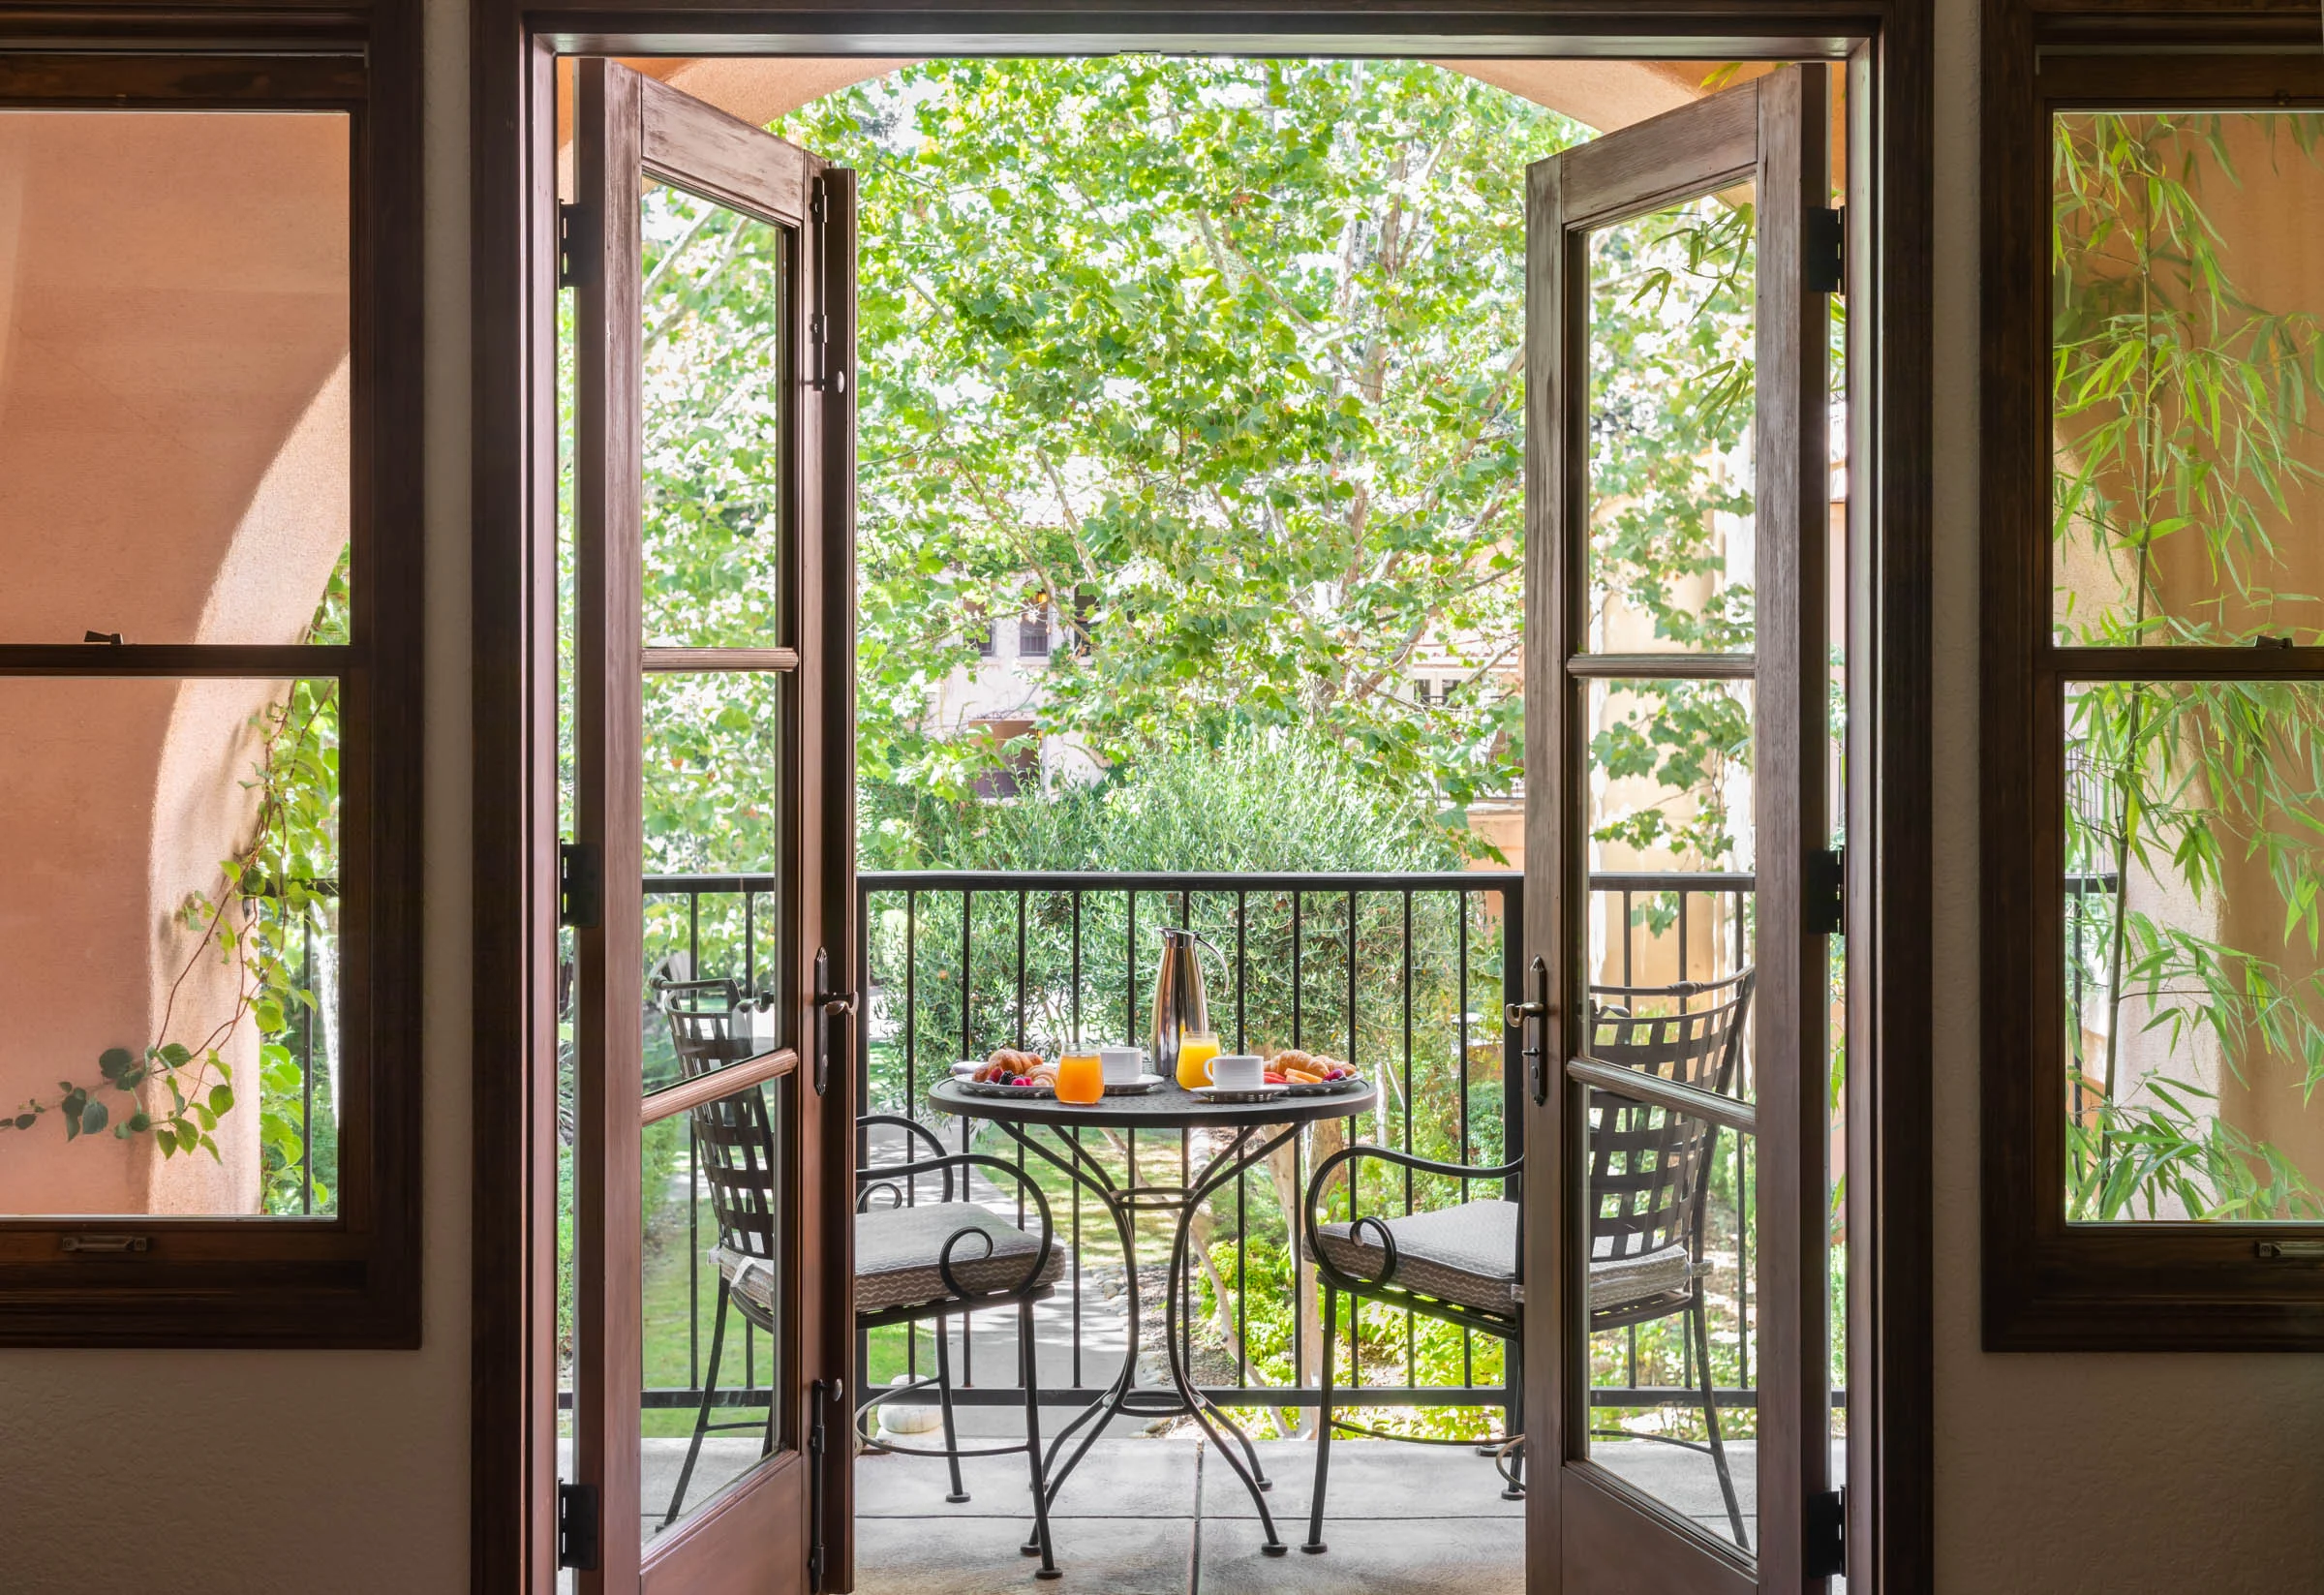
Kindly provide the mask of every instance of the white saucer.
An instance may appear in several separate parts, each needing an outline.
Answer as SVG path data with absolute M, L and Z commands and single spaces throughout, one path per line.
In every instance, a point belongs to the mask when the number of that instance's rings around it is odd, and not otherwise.
M 1213 1085 L 1189 1088 L 1189 1093 L 1209 1101 L 1252 1101 L 1265 1100 L 1287 1094 L 1290 1089 L 1287 1084 L 1261 1084 L 1254 1086 L 1223 1086 Z

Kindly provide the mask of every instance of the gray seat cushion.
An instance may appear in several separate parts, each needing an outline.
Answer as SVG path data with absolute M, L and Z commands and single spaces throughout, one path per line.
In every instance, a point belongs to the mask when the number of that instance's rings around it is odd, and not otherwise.
M 877 1209 L 855 1215 L 855 1291 L 857 1311 L 867 1313 L 938 1302 L 952 1297 L 938 1265 L 950 1238 L 966 1228 L 982 1232 L 962 1241 L 951 1249 L 951 1271 L 966 1289 L 976 1293 L 1022 1288 L 1040 1243 L 1039 1237 L 973 1203 L 957 1202 Z M 1046 1286 L 1060 1276 L 1065 1261 L 1063 1248 L 1053 1244 L 1037 1282 Z
M 1390 1284 L 1443 1301 L 1493 1312 L 1514 1313 L 1521 1298 L 1516 1272 L 1519 1205 L 1496 1198 L 1384 1220 L 1397 1249 L 1397 1267 Z M 1350 1223 L 1321 1225 L 1317 1241 L 1327 1260 L 1345 1273 L 1366 1279 L 1378 1279 L 1387 1256 L 1368 1222 L 1361 1235 L 1352 1235 Z
M 1497 1198 L 1385 1220 L 1397 1247 L 1397 1269 L 1391 1283 L 1429 1297 L 1492 1312 L 1513 1312 L 1524 1299 L 1517 1276 L 1518 1205 Z M 1700 1271 L 1684 1245 L 1672 1245 L 1640 1256 L 1593 1260 L 1590 1271 L 1590 1304 L 1593 1308 L 1611 1308 L 1685 1288 Z M 1327 1260 L 1346 1273 L 1376 1280 L 1387 1260 L 1368 1224 L 1361 1236 L 1352 1235 L 1349 1223 L 1322 1225 L 1318 1239 Z
M 1672 1244 L 1648 1253 L 1619 1258 L 1605 1257 L 1594 1259 L 1590 1268 L 1590 1306 L 1594 1309 L 1611 1309 L 1685 1289 L 1707 1267 L 1697 1265 L 1685 1244 Z

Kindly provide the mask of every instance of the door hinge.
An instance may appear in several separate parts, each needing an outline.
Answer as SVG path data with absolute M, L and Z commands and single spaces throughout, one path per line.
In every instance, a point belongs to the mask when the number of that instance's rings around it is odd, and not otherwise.
M 597 1492 L 594 1486 L 560 1482 L 557 1504 L 557 1565 L 562 1569 L 596 1571 L 599 1557 L 599 1520 Z
M 1809 1496 L 1806 1503 L 1803 1552 L 1804 1573 L 1808 1580 L 1822 1580 L 1846 1575 L 1846 1528 L 1845 1490 L 1832 1490 Z
M 587 844 L 560 844 L 558 855 L 559 926 L 594 930 L 601 920 L 602 884 L 600 859 L 596 846 Z
M 587 258 L 592 239 L 589 229 L 590 214 L 586 207 L 576 202 L 561 202 L 557 208 L 557 281 L 559 289 L 578 287 L 583 281 L 584 261 Z
M 1844 849 L 1811 849 L 1806 853 L 1803 888 L 1805 906 L 1806 930 L 1809 935 L 1842 935 L 1846 927 L 1845 855 Z
M 1846 292 L 1846 232 L 1844 208 L 1818 207 L 1808 209 L 1803 239 L 1804 268 L 1809 291 L 1839 295 Z

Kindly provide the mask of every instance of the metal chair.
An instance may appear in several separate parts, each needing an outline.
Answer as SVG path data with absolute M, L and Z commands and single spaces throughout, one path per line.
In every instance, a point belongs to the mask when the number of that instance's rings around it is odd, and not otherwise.
M 1038 1580 L 1060 1578 L 1053 1553 L 1038 1406 L 1038 1379 L 1033 1306 L 1054 1295 L 1065 1255 L 1055 1247 L 1047 1199 L 1036 1181 L 1003 1158 L 946 1150 L 932 1129 L 902 1116 L 874 1114 L 858 1118 L 859 1131 L 882 1126 L 905 1132 L 906 1162 L 860 1167 L 856 1216 L 855 1316 L 858 1331 L 933 1321 L 937 1372 L 876 1390 L 856 1404 L 857 1437 L 867 1448 L 902 1456 L 943 1457 L 949 1466 L 952 1503 L 968 1501 L 960 1467 L 961 1457 L 1026 1453 L 1035 1520 L 1034 1541 L 1022 1549 L 1041 1558 Z M 1020 1377 L 1024 1395 L 1024 1441 L 964 1450 L 957 1436 L 947 1324 L 952 1316 L 1014 1304 L 1017 1309 Z M 941 1450 L 905 1446 L 879 1436 L 867 1421 L 884 1403 L 933 1386 L 936 1387 L 943 1435 Z M 968 1198 L 972 1169 L 1013 1181 L 1030 1230 L 1020 1227 Z M 917 1202 L 916 1181 L 936 1174 L 944 1181 L 939 1201 Z M 916 1155 L 919 1141 L 932 1150 L 930 1157 Z M 882 1190 L 891 1198 L 884 1208 L 873 1203 Z
M 1305 1553 L 1328 1550 L 1322 1536 L 1331 1438 L 1335 1430 L 1425 1444 L 1470 1446 L 1469 1441 L 1394 1434 L 1335 1419 L 1333 1374 L 1338 1295 L 1381 1301 L 1436 1320 L 1493 1335 L 1503 1341 L 1510 1401 L 1504 1425 L 1509 1436 L 1498 1446 L 1509 1500 L 1523 1496 L 1521 1436 L 1518 1432 L 1523 1312 L 1516 1262 L 1521 1252 L 1522 1203 L 1506 1197 L 1469 1200 L 1451 1208 L 1386 1219 L 1365 1213 L 1346 1222 L 1324 1222 L 1321 1216 L 1332 1178 L 1340 1168 L 1368 1158 L 1418 1172 L 1474 1181 L 1499 1181 L 1514 1196 L 1523 1159 L 1493 1166 L 1466 1166 L 1422 1158 L 1391 1149 L 1357 1143 L 1324 1160 L 1311 1179 L 1303 1207 L 1303 1251 L 1316 1270 L 1323 1302 L 1323 1338 L 1316 1470 Z M 1348 1178 L 1352 1203 L 1357 1171 L 1351 1166 Z
M 1315 1483 L 1305 1552 L 1321 1552 L 1330 1443 L 1335 1430 L 1410 1440 L 1334 1419 L 1333 1364 L 1337 1292 L 1388 1304 L 1502 1339 L 1507 1349 L 1508 1438 L 1499 1445 L 1509 1499 L 1522 1495 L 1523 1442 L 1518 1420 L 1524 1303 L 1519 1272 L 1524 1213 L 1516 1193 L 1522 1162 L 1466 1167 L 1360 1143 L 1324 1161 L 1309 1181 L 1303 1217 L 1303 1249 L 1317 1270 L 1324 1298 L 1324 1341 Z M 1702 1295 L 1704 1174 L 1716 1150 L 1717 1125 L 1593 1089 L 1587 1098 L 1591 1123 L 1589 1311 L 1591 1333 L 1689 1313 L 1709 1445 L 1737 1544 L 1749 1547 L 1719 1426 Z M 1726 1093 L 1732 1083 L 1753 979 L 1749 969 L 1723 982 L 1652 988 L 1592 987 L 1593 1057 L 1700 1089 Z M 1505 1194 L 1399 1217 L 1361 1215 L 1341 1223 L 1321 1219 L 1332 1180 L 1341 1167 L 1363 1158 L 1467 1181 L 1503 1181 Z M 1686 1013 L 1637 1016 L 1608 998 L 1713 999 Z
M 1686 1314 L 1708 1444 L 1666 1436 L 1634 1436 L 1619 1430 L 1592 1430 L 1608 1437 L 1654 1439 L 1710 1454 L 1738 1547 L 1750 1546 L 1724 1444 L 1710 1362 L 1703 1279 L 1707 1173 L 1715 1161 L 1719 1126 L 1711 1121 L 1596 1089 L 1588 1092 L 1590 1166 L 1590 1333 L 1600 1333 Z M 1755 975 L 1748 968 L 1722 981 L 1653 987 L 1591 987 L 1592 1058 L 1724 1096 L 1733 1089 Z M 1684 1011 L 1639 1016 L 1630 1010 L 1641 1000 L 1687 1003 Z
M 868 1444 L 899 1455 L 945 1456 L 951 1470 L 952 1502 L 966 1502 L 960 1457 L 1026 1451 L 1033 1490 L 1038 1579 L 1058 1578 L 1050 1533 L 1038 1415 L 1031 1305 L 1052 1295 L 1065 1259 L 1055 1247 L 1046 1197 L 1036 1182 L 1004 1159 L 947 1151 L 931 1130 L 897 1115 L 866 1115 L 856 1120 L 860 1131 L 885 1125 L 905 1131 L 906 1162 L 859 1169 L 854 1278 L 858 1328 L 935 1320 L 938 1376 L 882 1390 L 856 1405 L 857 1427 L 878 1404 L 936 1384 L 946 1444 L 941 1452 L 903 1447 L 865 1435 Z M 719 1239 L 711 1256 L 719 1273 L 712 1345 L 693 1434 L 664 1518 L 665 1527 L 681 1513 L 704 1439 L 715 1430 L 761 1427 L 757 1422 L 713 1422 L 729 1308 L 771 1336 L 778 1336 L 778 1148 L 762 1091 L 748 1089 L 690 1109 L 696 1177 L 708 1185 Z M 955 1428 L 945 1319 L 951 1314 L 1016 1304 L 1026 1408 L 1025 1442 L 963 1451 Z M 735 1031 L 741 995 L 731 981 L 657 982 L 657 991 L 684 1072 L 688 1079 L 747 1057 L 751 1042 Z M 1038 1225 L 1026 1231 L 967 1199 L 971 1168 L 1015 1181 Z M 939 1199 L 918 1201 L 918 1181 L 941 1177 Z M 770 1404 L 761 1456 L 773 1453 L 777 1413 Z M 933 1155 L 917 1157 L 913 1143 L 924 1142 Z M 884 1189 L 894 1201 L 883 1209 L 874 1202 Z

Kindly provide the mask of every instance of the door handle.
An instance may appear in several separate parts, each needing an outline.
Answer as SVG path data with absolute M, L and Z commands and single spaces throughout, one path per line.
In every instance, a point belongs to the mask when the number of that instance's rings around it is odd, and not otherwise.
M 814 966 L 814 1058 L 812 1082 L 816 1095 L 821 1096 L 827 1092 L 830 1064 L 830 1031 L 832 1019 L 841 1015 L 853 1016 L 857 1010 L 857 993 L 830 991 L 828 949 L 818 948 Z
M 1504 1004 L 1505 1026 L 1519 1032 L 1520 1057 L 1527 1061 L 1527 1072 L 1533 1099 L 1537 1106 L 1545 1104 L 1548 1092 L 1548 1081 L 1539 1030 L 1530 1028 L 1544 1023 L 1549 1011 L 1547 999 L 1547 967 L 1544 957 L 1537 955 L 1531 961 L 1528 970 L 1534 993 L 1528 1000 Z

